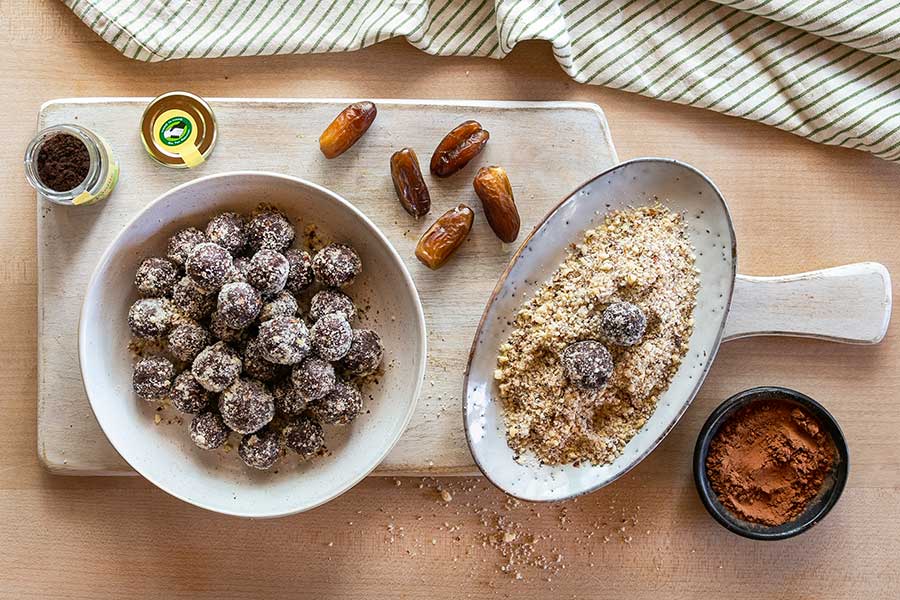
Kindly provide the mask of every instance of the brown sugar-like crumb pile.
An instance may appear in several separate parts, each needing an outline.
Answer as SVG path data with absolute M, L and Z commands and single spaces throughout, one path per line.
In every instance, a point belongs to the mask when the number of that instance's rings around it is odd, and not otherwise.
M 546 464 L 581 463 L 605 464 L 613 461 L 654 412 L 659 396 L 667 389 L 686 351 L 692 330 L 698 280 L 693 251 L 686 233 L 683 216 L 658 205 L 609 213 L 602 225 L 586 232 L 582 243 L 573 246 L 564 262 L 553 275 L 518 312 L 510 338 L 500 347 L 496 376 L 504 408 L 508 445 L 521 456 L 529 452 Z M 559 359 L 560 353 L 570 345 L 581 340 L 603 340 L 601 314 L 611 303 L 628 302 L 640 308 L 647 317 L 646 331 L 639 342 L 630 346 L 607 345 L 614 361 L 613 373 L 604 389 L 592 389 L 576 386 L 568 379 Z

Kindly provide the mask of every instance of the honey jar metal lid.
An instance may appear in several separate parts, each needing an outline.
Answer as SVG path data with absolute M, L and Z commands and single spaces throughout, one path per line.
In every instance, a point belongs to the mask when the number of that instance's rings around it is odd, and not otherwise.
M 151 157 L 162 165 L 174 168 L 193 168 L 203 163 L 212 151 L 217 137 L 217 126 L 214 114 L 207 102 L 195 94 L 182 91 L 172 91 L 157 97 L 148 105 L 143 114 L 141 122 L 141 138 L 145 148 Z

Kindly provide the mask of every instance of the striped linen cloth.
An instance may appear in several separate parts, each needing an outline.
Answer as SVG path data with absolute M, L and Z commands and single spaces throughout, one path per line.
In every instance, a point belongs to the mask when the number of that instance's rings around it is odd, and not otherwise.
M 353 51 L 399 35 L 429 54 L 504 58 L 521 40 L 546 39 L 561 67 L 578 82 L 601 85 L 762 122 L 820 143 L 859 149 L 891 161 L 900 161 L 900 2 L 893 0 L 222 0 L 64 0 L 71 10 L 102 38 L 126 56 L 140 61 Z

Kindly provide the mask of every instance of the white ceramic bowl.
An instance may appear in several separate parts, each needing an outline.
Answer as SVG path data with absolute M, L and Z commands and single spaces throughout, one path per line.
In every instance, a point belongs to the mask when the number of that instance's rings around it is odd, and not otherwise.
M 333 499 L 356 484 L 381 462 L 402 435 L 413 413 L 423 379 L 426 360 L 426 338 L 424 318 L 416 288 L 401 258 L 374 224 L 348 201 L 320 186 L 293 177 L 261 172 L 235 172 L 201 178 L 177 187 L 153 201 L 127 225 L 103 254 L 86 291 L 79 327 L 79 355 L 85 390 L 100 426 L 119 454 L 139 473 L 165 491 L 185 501 L 216 512 L 249 517 L 275 517 L 307 510 Z M 304 225 L 315 224 L 324 239 L 351 243 L 363 259 L 364 271 L 348 292 L 358 303 L 372 306 L 361 324 L 379 331 L 385 346 L 385 375 L 364 388 L 364 412 L 347 427 L 326 427 L 326 441 L 330 455 L 303 463 L 292 452 L 268 473 L 246 468 L 235 453 L 209 452 L 196 448 L 187 435 L 188 417 L 183 424 L 154 424 L 155 404 L 143 401 L 134 395 L 131 385 L 133 358 L 128 348 L 130 338 L 126 312 L 137 297 L 132 282 L 138 263 L 147 256 L 164 255 L 167 238 L 179 229 L 190 225 L 201 227 L 216 213 L 229 210 L 248 213 L 263 201 L 279 207 L 298 227 L 298 236 L 302 236 Z

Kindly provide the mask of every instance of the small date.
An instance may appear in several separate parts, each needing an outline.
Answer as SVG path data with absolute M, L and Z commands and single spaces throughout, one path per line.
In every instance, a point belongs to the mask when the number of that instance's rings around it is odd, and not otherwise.
M 498 166 L 490 166 L 479 169 L 473 181 L 473 187 L 482 204 L 486 218 L 490 226 L 499 239 L 507 243 L 513 242 L 518 236 L 520 228 L 520 217 L 515 203 L 512 189 L 505 169 Z
M 339 156 L 355 144 L 369 128 L 377 116 L 377 107 L 370 100 L 351 104 L 340 113 L 328 126 L 321 135 L 319 139 L 320 149 L 323 155 L 329 159 Z
M 416 218 L 426 215 L 430 211 L 431 203 L 430 195 L 422 174 L 417 156 L 412 148 L 403 148 L 392 155 L 390 161 L 390 167 L 392 179 L 397 196 L 402 206 L 408 213 Z
M 477 155 L 481 152 L 488 141 L 490 136 L 489 132 L 483 129 L 479 122 L 472 120 L 468 120 L 456 127 L 447 134 L 438 145 L 431 158 L 430 167 L 431 173 L 438 177 L 448 177 L 461 169 Z
M 471 230 L 474 220 L 474 212 L 464 204 L 460 204 L 455 208 L 447 211 L 432 224 L 419 241 L 416 248 L 416 257 L 430 269 L 435 270 L 444 265 L 451 256 L 463 243 Z

